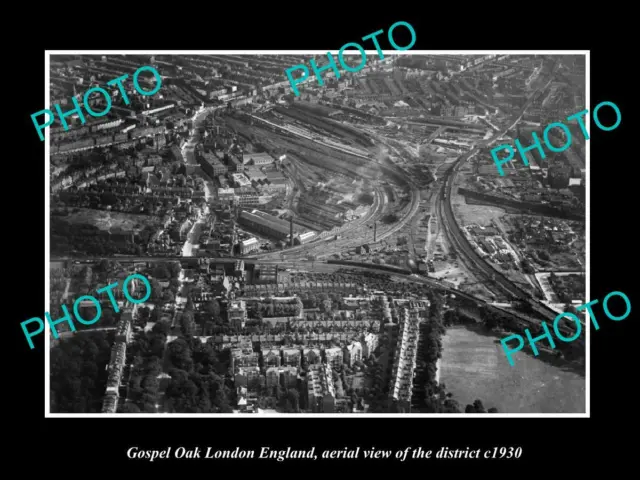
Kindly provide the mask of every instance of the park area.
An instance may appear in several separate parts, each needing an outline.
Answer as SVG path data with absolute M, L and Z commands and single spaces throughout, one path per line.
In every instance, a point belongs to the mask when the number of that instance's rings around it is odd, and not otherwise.
M 71 224 L 85 224 L 92 225 L 104 231 L 116 231 L 116 230 L 136 233 L 148 226 L 158 227 L 160 223 L 157 217 L 128 213 L 112 212 L 105 210 L 98 210 L 83 208 L 75 208 L 72 213 L 62 218 Z
M 506 213 L 504 209 L 497 207 L 486 205 L 474 205 L 466 203 L 464 197 L 459 195 L 453 195 L 452 200 L 454 212 L 457 219 L 462 226 L 475 224 L 483 226 L 490 226 L 492 222 L 498 219 Z
M 486 405 L 495 406 L 500 413 L 585 413 L 585 378 L 577 373 L 542 361 L 523 351 L 516 353 L 513 358 L 515 363 L 513 367 L 509 365 L 505 354 L 497 337 L 479 330 L 465 327 L 451 327 L 442 338 L 443 351 L 440 363 L 440 382 L 445 384 L 446 388 L 461 405 L 471 404 L 475 399 L 479 399 Z

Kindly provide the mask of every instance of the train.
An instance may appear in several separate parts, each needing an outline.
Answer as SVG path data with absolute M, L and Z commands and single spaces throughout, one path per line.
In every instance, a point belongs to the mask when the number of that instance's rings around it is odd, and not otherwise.
M 343 260 L 335 260 L 331 259 L 326 261 L 329 264 L 337 264 L 341 265 L 357 267 L 366 268 L 374 268 L 372 269 L 387 271 L 392 273 L 396 273 L 408 275 L 412 275 L 413 271 L 407 268 L 384 264 L 375 264 Z

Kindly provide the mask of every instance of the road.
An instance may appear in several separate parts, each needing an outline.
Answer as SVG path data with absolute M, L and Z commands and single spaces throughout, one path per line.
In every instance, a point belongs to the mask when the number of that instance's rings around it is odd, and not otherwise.
M 217 198 L 217 197 L 214 191 L 215 188 L 213 183 L 211 180 L 205 179 L 203 177 L 204 184 L 205 198 L 205 202 L 210 203 Z
M 105 327 L 103 328 L 96 328 L 78 329 L 75 331 L 70 331 L 58 332 L 58 339 L 55 339 L 51 334 L 51 341 L 55 344 L 60 340 L 69 338 L 76 334 L 97 332 L 100 331 L 112 331 L 116 330 L 116 327 Z
M 64 292 L 62 296 L 62 297 L 61 301 L 64 302 L 67 300 L 71 283 L 71 279 L 67 279 Z
M 195 157 L 195 147 L 201 140 L 201 136 L 199 130 L 207 116 L 211 113 L 222 108 L 224 108 L 220 106 L 216 107 L 202 107 L 198 109 L 191 119 L 193 123 L 193 130 L 192 134 L 182 148 L 181 151 L 186 164 L 191 165 L 198 165 L 197 161 Z
M 202 228 L 205 224 L 204 219 L 200 217 L 193 225 L 188 234 L 185 243 L 183 247 L 182 253 L 184 257 L 189 257 L 193 256 L 193 250 L 196 245 Z
M 199 129 L 202 125 L 209 114 L 224 107 L 202 107 L 198 109 L 192 118 L 193 126 L 192 134 L 182 148 L 181 151 L 186 164 L 191 165 L 197 165 L 197 161 L 195 157 L 195 148 L 201 140 Z M 193 256 L 193 251 L 195 243 L 198 239 L 200 230 L 205 223 L 201 215 L 195 222 L 190 231 L 183 247 L 182 253 L 184 257 L 188 257 Z M 204 183 L 205 199 L 207 203 L 214 199 L 213 184 L 209 179 L 203 177 Z

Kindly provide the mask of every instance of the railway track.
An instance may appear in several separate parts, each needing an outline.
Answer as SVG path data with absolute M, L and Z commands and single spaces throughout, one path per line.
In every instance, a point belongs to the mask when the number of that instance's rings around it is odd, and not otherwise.
M 469 263 L 487 279 L 491 286 L 511 300 L 518 300 L 527 302 L 532 309 L 546 319 L 554 319 L 558 313 L 535 299 L 528 293 L 515 284 L 481 257 L 471 245 L 456 220 L 453 211 L 451 203 L 451 196 L 454 180 L 461 166 L 471 157 L 479 152 L 481 146 L 489 146 L 504 135 L 520 121 L 535 96 L 537 90 L 531 96 L 514 122 L 511 126 L 503 130 L 502 134 L 495 136 L 487 142 L 480 142 L 480 146 L 476 146 L 469 152 L 461 156 L 459 160 L 445 174 L 443 179 L 444 183 L 441 202 L 442 210 L 438 212 L 441 220 L 446 227 L 459 252 L 463 253 Z M 541 89 L 545 89 L 554 77 L 552 76 L 548 83 Z

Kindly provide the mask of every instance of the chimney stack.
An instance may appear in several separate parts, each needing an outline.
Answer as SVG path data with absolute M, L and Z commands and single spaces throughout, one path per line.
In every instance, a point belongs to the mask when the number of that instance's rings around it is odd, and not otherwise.
M 290 246 L 293 247 L 294 245 L 294 240 L 293 221 L 293 216 L 291 216 L 290 219 Z

